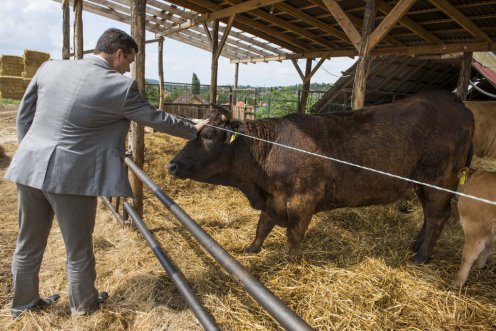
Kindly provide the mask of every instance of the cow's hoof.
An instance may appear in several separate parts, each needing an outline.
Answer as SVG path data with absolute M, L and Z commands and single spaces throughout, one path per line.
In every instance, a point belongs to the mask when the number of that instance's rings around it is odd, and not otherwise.
M 454 280 L 451 284 L 451 287 L 456 290 L 457 290 L 461 289 L 464 284 L 465 283 L 458 280 Z
M 293 264 L 299 264 L 301 261 L 301 256 L 298 254 L 288 254 L 286 257 L 288 263 Z
M 251 245 L 245 249 L 244 252 L 246 253 L 250 253 L 255 254 L 260 252 L 261 251 L 261 247 L 258 247 L 254 245 Z
M 415 264 L 425 264 L 429 263 L 430 259 L 429 257 L 426 257 L 422 255 L 417 253 L 411 258 L 411 262 Z
M 419 250 L 422 243 L 422 241 L 420 240 L 415 241 L 412 245 L 411 248 L 413 252 L 418 252 L 418 250 Z

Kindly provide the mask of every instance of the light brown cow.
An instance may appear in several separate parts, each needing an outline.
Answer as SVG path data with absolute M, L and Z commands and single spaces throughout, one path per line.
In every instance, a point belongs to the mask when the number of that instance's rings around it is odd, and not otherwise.
M 475 156 L 484 157 L 496 158 L 496 101 L 479 102 L 473 101 L 464 101 L 465 105 L 473 112 L 475 121 L 475 129 L 473 139 L 473 152 Z
M 484 267 L 488 256 L 492 252 L 496 235 L 496 206 L 473 200 L 468 198 L 460 197 L 458 204 L 460 218 L 464 231 L 465 241 L 460 269 L 453 284 L 456 288 L 463 286 L 473 265 L 475 269 Z M 474 115 L 475 127 L 473 138 L 473 154 L 478 157 L 496 159 L 496 101 L 490 101 L 482 102 L 478 101 L 464 101 L 466 107 L 470 109 Z M 464 193 L 485 198 L 492 201 L 496 201 L 496 173 L 492 173 L 481 170 L 469 173 L 467 182 L 464 186 L 460 186 L 460 190 Z
M 458 201 L 458 206 L 460 217 L 464 232 L 465 240 L 460 268 L 456 278 L 452 285 L 456 287 L 461 287 L 465 282 L 472 267 L 475 269 L 483 268 L 486 264 L 487 258 L 494 248 L 496 240 L 496 206 L 472 199 L 464 197 L 460 197 Z M 464 186 L 460 185 L 460 191 L 466 194 L 484 198 L 492 201 L 496 201 L 496 173 L 479 170 L 471 171 Z

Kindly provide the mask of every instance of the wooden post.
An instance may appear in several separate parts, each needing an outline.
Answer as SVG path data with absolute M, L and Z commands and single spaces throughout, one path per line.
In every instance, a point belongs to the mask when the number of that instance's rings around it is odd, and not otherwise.
M 62 7 L 63 15 L 62 38 L 63 42 L 62 55 L 62 59 L 66 60 L 70 58 L 70 19 L 69 0 L 63 0 Z
M 74 49 L 75 59 L 82 59 L 84 50 L 83 45 L 83 23 L 82 18 L 83 4 L 83 0 L 74 0 L 73 9 L 75 13 L 74 24 Z
M 164 109 L 164 100 L 165 96 L 164 89 L 164 82 L 163 61 L 163 49 L 164 37 L 160 35 L 158 43 L 158 63 L 159 85 L 159 109 L 162 110 Z
M 215 104 L 217 99 L 217 83 L 218 65 L 218 61 L 216 57 L 218 46 L 218 36 L 219 24 L 219 20 L 214 20 L 213 24 L 212 39 L 212 52 L 211 75 L 210 98 L 211 103 Z
M 131 67 L 131 72 L 132 76 L 137 82 L 140 93 L 145 96 L 145 26 L 146 4 L 146 0 L 130 0 L 131 16 L 131 34 L 138 45 L 139 50 Z M 144 159 L 144 126 L 132 121 L 131 128 L 131 145 L 132 158 L 139 167 L 143 169 Z M 131 184 L 134 195 L 133 205 L 139 215 L 143 217 L 143 184 L 136 175 L 132 174 L 131 179 Z
M 305 78 L 303 82 L 301 97 L 300 103 L 298 108 L 298 112 L 303 113 L 305 113 L 306 109 L 306 105 L 309 93 L 310 83 L 310 79 L 306 78 L 311 76 L 310 75 L 312 67 L 312 60 L 314 59 L 308 58 L 306 59 Z
M 376 5 L 376 0 L 370 0 L 366 2 L 362 29 L 359 56 L 356 68 L 355 76 L 352 95 L 352 109 L 358 109 L 364 107 L 365 94 L 367 78 L 371 60 L 370 52 L 367 51 L 369 41 L 369 37 L 373 29 L 377 10 Z
M 463 55 L 460 68 L 460 73 L 457 86 L 457 91 L 456 93 L 461 100 L 466 100 L 468 91 L 469 80 L 471 75 L 472 59 L 473 52 L 463 52 Z
M 235 63 L 235 72 L 234 83 L 234 87 L 232 101 L 233 106 L 235 106 L 237 103 L 237 97 L 238 81 L 239 67 L 239 63 Z

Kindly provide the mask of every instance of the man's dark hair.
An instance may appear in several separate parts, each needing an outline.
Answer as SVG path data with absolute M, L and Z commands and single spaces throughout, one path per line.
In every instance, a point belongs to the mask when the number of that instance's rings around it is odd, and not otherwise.
M 130 54 L 133 48 L 137 54 L 138 50 L 138 46 L 134 39 L 125 32 L 121 30 L 114 28 L 110 28 L 103 33 L 98 40 L 93 54 L 98 54 L 102 52 L 109 54 L 115 53 L 118 49 L 122 49 L 124 54 Z

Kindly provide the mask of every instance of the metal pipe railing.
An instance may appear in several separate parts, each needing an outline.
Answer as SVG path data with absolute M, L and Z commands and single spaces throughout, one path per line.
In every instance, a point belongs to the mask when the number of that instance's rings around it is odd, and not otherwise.
M 128 202 L 124 202 L 123 206 L 134 223 L 144 237 L 148 244 L 174 284 L 202 325 L 206 331 L 214 330 L 216 331 L 220 329 L 212 316 L 206 309 L 188 284 L 183 274 L 178 270 L 174 264 L 164 251 L 160 245 L 155 239 L 152 233 L 148 229 L 136 211 Z
M 235 259 L 226 251 L 187 214 L 164 192 L 160 188 L 160 187 L 135 164 L 132 159 L 126 157 L 124 162 L 142 182 L 150 188 L 154 194 L 171 212 L 212 256 L 222 267 L 238 280 L 245 289 L 285 330 L 314 330 L 308 324 L 291 310 L 284 303 L 253 276 Z
M 117 209 L 115 208 L 107 197 L 101 196 L 101 198 L 106 206 L 109 208 L 114 216 L 122 226 L 127 224 L 127 221 L 119 214 Z

